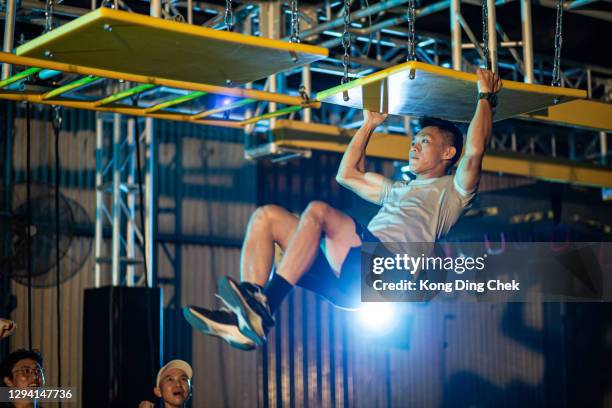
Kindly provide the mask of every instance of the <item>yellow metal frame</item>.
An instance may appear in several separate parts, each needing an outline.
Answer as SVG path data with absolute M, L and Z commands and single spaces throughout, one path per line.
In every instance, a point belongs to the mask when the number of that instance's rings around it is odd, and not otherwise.
M 41 94 L 35 94 L 0 91 L 0 99 L 4 99 L 18 101 L 25 101 L 38 104 L 53 105 L 61 106 L 69 108 L 89 110 L 145 117 L 150 117 L 160 119 L 189 122 L 198 124 L 216 126 L 235 128 L 242 128 L 241 122 L 237 121 L 207 120 L 202 120 L 192 119 L 191 115 L 187 115 L 171 113 L 148 113 L 146 108 L 136 108 L 125 105 L 117 106 L 99 106 L 92 102 L 81 101 L 62 99 L 51 99 L 45 100 Z
M 89 75 L 102 77 L 110 79 L 121 80 L 187 90 L 205 92 L 215 94 L 240 98 L 247 98 L 262 101 L 274 102 L 289 105 L 303 105 L 304 101 L 301 97 L 243 88 L 233 88 L 160 78 L 106 70 L 56 62 L 27 57 L 22 57 L 10 53 L 0 52 L 0 62 L 15 65 L 19 65 L 54 70 L 82 75 Z M 303 107 L 320 108 L 320 102 L 313 101 Z
M 530 114 L 522 115 L 521 118 L 554 123 L 559 125 L 580 127 L 603 131 L 612 131 L 612 104 L 593 100 L 583 100 L 579 99 L 562 104 L 548 107 L 545 111 L 534 112 Z
M 243 88 L 232 88 L 151 77 L 111 71 L 19 56 L 9 53 L 0 52 L 0 62 L 16 65 L 54 70 L 81 75 L 128 81 L 155 86 L 163 86 L 197 92 L 215 94 L 247 99 L 251 102 L 256 101 L 264 101 L 275 102 L 296 107 L 296 110 L 304 107 L 319 108 L 321 103 L 314 101 L 304 101 L 301 97 Z M 0 89 L 0 99 L 19 101 L 27 101 L 32 103 L 62 106 L 72 108 L 150 117 L 154 118 L 189 122 L 207 125 L 241 128 L 246 124 L 238 121 L 206 120 L 200 118 L 209 115 L 168 113 L 153 108 L 137 108 L 115 103 L 107 104 L 102 103 L 105 98 L 95 101 L 86 101 L 63 98 L 59 95 L 53 98 L 48 97 L 51 91 L 39 94 L 4 90 Z M 258 122 L 266 117 L 249 118 L 249 123 Z M 207 114 L 212 114 L 216 110 L 210 110 Z
M 504 155 L 497 153 L 486 153 L 483 162 L 483 171 L 492 172 L 497 172 L 534 178 L 548 181 L 559 182 L 597 187 L 612 187 L 612 169 L 598 166 L 577 163 L 558 159 L 534 158 L 525 158 L 525 156 L 513 154 Z M 275 138 L 274 142 L 278 147 L 309 149 L 343 153 L 355 131 L 348 131 L 334 126 L 317 124 L 306 124 L 298 121 L 278 120 L 273 131 Z M 411 140 L 409 136 L 375 133 L 369 143 L 366 152 L 368 156 L 403 161 L 407 161 Z

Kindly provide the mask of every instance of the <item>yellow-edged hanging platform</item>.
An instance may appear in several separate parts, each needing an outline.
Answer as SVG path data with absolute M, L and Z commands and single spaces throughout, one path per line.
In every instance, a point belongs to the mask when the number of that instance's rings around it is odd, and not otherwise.
M 459 122 L 469 122 L 473 116 L 476 107 L 477 75 L 414 61 L 410 61 L 318 93 L 317 100 L 349 107 L 406 116 L 432 116 Z M 553 99 L 558 98 L 561 103 L 586 97 L 586 91 L 573 89 L 530 84 L 504 80 L 503 88 L 498 96 L 498 104 L 494 120 L 496 121 L 543 109 L 554 104 Z M 344 91 L 348 92 L 349 101 L 342 100 Z M 411 71 L 415 79 L 410 79 Z
M 302 66 L 327 57 L 328 49 L 321 47 L 292 43 L 224 31 L 115 10 L 103 7 L 53 30 L 17 48 L 18 55 L 113 71 L 215 85 L 224 85 L 229 81 L 234 84 L 248 83 L 296 67 Z

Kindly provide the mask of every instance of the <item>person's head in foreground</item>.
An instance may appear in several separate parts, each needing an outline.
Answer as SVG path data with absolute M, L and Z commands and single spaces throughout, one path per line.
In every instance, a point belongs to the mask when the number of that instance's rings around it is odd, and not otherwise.
M 156 380 L 156 385 L 153 391 L 155 395 L 163 400 L 162 408 L 181 408 L 188 401 L 191 395 L 191 380 L 193 372 L 191 366 L 186 362 L 182 360 L 172 360 L 162 367 L 158 372 Z M 152 403 L 144 401 L 138 406 L 142 408 L 154 407 Z
M 463 144 L 463 134 L 454 124 L 448 121 L 436 118 L 426 118 L 421 121 L 421 130 L 413 137 L 411 147 L 409 154 L 409 161 L 410 171 L 417 176 L 421 178 L 428 178 L 439 177 L 449 173 L 453 166 L 458 160 L 461 155 Z
M 5 360 L 0 365 L 0 377 L 2 380 L 2 385 L 6 387 L 16 388 L 33 387 L 42 387 L 45 383 L 43 361 L 42 357 L 38 351 L 19 349 L 9 354 Z

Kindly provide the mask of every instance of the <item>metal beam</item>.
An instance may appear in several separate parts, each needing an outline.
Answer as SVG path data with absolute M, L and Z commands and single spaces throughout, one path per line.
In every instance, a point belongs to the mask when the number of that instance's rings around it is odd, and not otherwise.
M 145 112 L 148 113 L 155 112 L 163 109 L 181 104 L 186 102 L 191 101 L 200 97 L 206 95 L 206 92 L 193 92 L 188 94 L 173 98 L 172 99 L 155 105 L 145 109 Z
M 240 122 L 236 121 L 212 120 L 194 120 L 190 115 L 170 113 L 146 113 L 144 108 L 140 108 L 128 107 L 124 105 L 120 106 L 98 106 L 93 102 L 60 99 L 54 100 L 46 100 L 42 99 L 42 95 L 21 93 L 10 93 L 0 91 L 0 99 L 19 101 L 27 101 L 38 104 L 54 105 L 63 106 L 69 108 L 99 111 L 102 112 L 117 113 L 129 115 L 168 120 L 183 121 L 197 124 L 235 128 L 241 128 Z
M 524 82 L 529 83 L 534 83 L 534 72 L 533 49 L 532 21 L 531 0 L 521 0 L 521 9 L 522 31 L 523 52 L 524 74 Z
M 460 20 L 461 16 L 460 7 L 461 0 L 451 0 L 450 17 L 451 40 L 452 58 L 452 68 L 459 71 L 462 69 L 462 40 Z
M 101 79 L 100 77 L 91 76 L 87 76 L 74 81 L 69 83 L 65 85 L 59 87 L 42 95 L 43 100 L 51 99 L 55 97 L 60 96 L 65 93 L 72 91 L 97 81 Z
M 560 125 L 591 129 L 594 130 L 612 132 L 612 104 L 603 102 L 583 99 L 580 99 L 561 104 L 550 106 L 545 110 L 523 115 L 519 118 L 525 119 L 549 122 Z
M 16 6 L 16 0 L 5 0 L 6 12 L 4 17 L 5 21 L 4 39 L 3 46 L 3 51 L 10 53 L 13 51 L 14 39 L 15 26 Z M 2 69 L 2 73 L 1 77 L 3 80 L 7 78 L 11 75 L 11 66 L 8 64 L 3 64 Z
M 397 6 L 402 5 L 408 2 L 408 0 L 389 0 L 387 1 L 381 1 L 367 8 L 363 8 L 350 14 L 351 21 L 356 21 L 362 18 L 370 16 Z M 327 30 L 331 30 L 339 27 L 343 25 L 344 21 L 343 17 L 339 17 L 334 20 L 319 25 L 310 29 L 302 31 L 300 34 L 300 39 L 305 39 L 313 35 L 315 35 Z

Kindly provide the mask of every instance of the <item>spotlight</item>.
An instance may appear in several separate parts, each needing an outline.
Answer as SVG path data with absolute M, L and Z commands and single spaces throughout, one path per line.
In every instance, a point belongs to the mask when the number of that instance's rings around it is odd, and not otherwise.
M 391 303 L 375 302 L 377 303 L 367 303 L 359 312 L 362 323 L 372 329 L 375 329 L 383 331 L 391 329 L 394 324 L 394 309 Z

